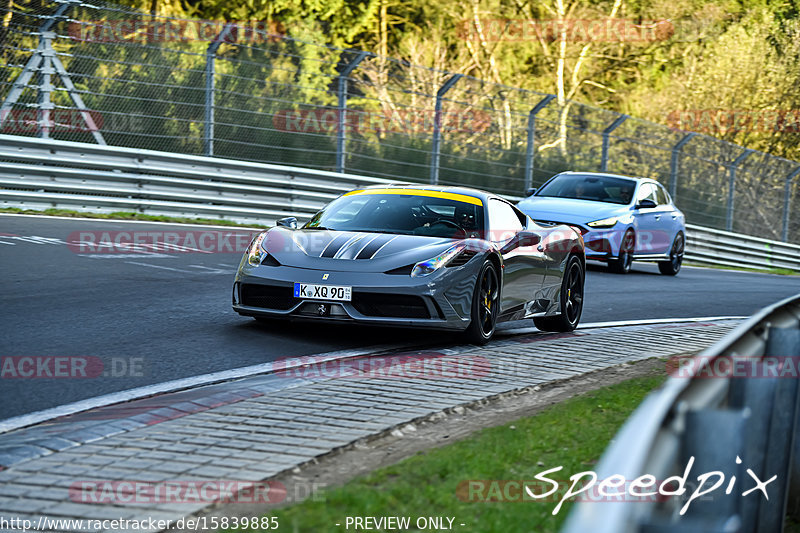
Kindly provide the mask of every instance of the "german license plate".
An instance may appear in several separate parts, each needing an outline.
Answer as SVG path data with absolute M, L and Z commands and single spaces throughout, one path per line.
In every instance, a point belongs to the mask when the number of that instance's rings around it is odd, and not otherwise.
M 352 295 L 352 287 L 346 286 L 337 286 L 309 284 L 294 282 L 294 298 L 301 298 L 325 300 L 336 301 L 351 301 Z

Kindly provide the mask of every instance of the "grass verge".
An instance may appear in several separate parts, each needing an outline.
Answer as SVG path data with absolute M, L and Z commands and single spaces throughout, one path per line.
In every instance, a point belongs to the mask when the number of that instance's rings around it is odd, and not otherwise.
M 322 497 L 274 511 L 269 515 L 278 517 L 281 528 L 293 531 L 344 531 L 346 516 L 410 516 L 413 523 L 420 516 L 455 517 L 453 528 L 464 531 L 522 531 L 557 532 L 571 508 L 568 501 L 556 516 L 551 515 L 557 502 L 464 502 L 455 495 L 459 483 L 466 480 L 531 480 L 535 474 L 557 466 L 565 468 L 552 478 L 566 479 L 573 474 L 592 469 L 611 439 L 625 420 L 649 392 L 664 381 L 663 372 L 650 376 L 637 378 L 581 395 L 548 408 L 536 415 L 501 426 L 483 430 L 467 439 L 442 447 L 422 452 L 395 465 L 377 470 L 342 486 L 325 491 Z
M 762 273 L 784 275 L 800 275 L 800 272 L 784 268 L 775 268 L 763 269 L 743 267 L 734 267 L 719 265 L 711 265 L 702 263 L 688 262 L 684 262 L 684 265 L 706 268 L 726 270 Z
M 216 225 L 236 227 L 244 227 L 267 228 L 270 226 L 255 224 L 242 224 L 228 220 L 199 218 L 179 217 L 160 215 L 149 215 L 133 212 L 124 212 L 100 213 L 86 212 L 53 208 L 40 211 L 36 210 L 13 208 L 0 208 L 0 213 L 27 214 L 60 217 L 101 219 L 118 220 L 133 220 L 159 222 Z

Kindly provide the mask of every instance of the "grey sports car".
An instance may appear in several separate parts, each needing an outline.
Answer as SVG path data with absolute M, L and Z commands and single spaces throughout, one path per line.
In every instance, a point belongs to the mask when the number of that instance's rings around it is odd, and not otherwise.
M 278 220 L 278 225 L 256 236 L 241 260 L 233 288 L 233 309 L 241 315 L 259 318 L 301 318 L 464 331 L 471 342 L 482 344 L 490 341 L 498 322 L 532 317 L 537 328 L 548 331 L 571 331 L 577 326 L 582 312 L 585 265 L 584 244 L 580 232 L 567 225 L 541 227 L 505 199 L 479 190 L 451 187 L 393 185 L 368 187 L 351 191 L 332 201 L 300 229 L 294 217 Z

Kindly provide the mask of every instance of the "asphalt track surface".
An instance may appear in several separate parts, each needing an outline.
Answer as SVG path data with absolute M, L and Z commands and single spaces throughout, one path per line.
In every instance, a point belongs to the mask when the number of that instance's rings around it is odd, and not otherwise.
M 106 375 L 90 378 L 15 378 L 6 371 L 0 378 L 0 419 L 114 392 L 175 379 L 322 352 L 408 342 L 432 347 L 459 342 L 459 336 L 445 333 L 331 324 L 285 323 L 266 327 L 231 311 L 231 287 L 240 252 L 145 254 L 80 254 L 63 243 L 76 231 L 158 231 L 203 230 L 208 228 L 158 224 L 0 215 L 0 270 L 3 282 L 0 310 L 0 357 L 45 356 L 93 356 L 102 359 Z M 737 272 L 685 267 L 676 278 L 659 275 L 656 265 L 634 264 L 633 272 L 625 276 L 608 273 L 602 265 L 589 265 L 582 322 L 748 315 L 773 302 L 800 292 L 800 277 Z M 523 321 L 513 326 L 533 325 Z

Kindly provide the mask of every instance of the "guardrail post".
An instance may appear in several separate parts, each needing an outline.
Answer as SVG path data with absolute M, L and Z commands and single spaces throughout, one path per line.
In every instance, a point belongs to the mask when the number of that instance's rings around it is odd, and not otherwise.
M 734 160 L 729 167 L 729 182 L 728 197 L 726 219 L 726 231 L 733 231 L 734 199 L 735 192 L 736 170 L 739 165 L 751 154 L 752 154 L 754 150 L 748 149 Z
M 708 408 L 686 413 L 686 426 L 680 456 L 680 465 L 686 465 L 690 457 L 695 457 L 694 471 L 699 472 L 719 471 L 724 473 L 726 481 L 735 476 L 740 480 L 746 479 L 742 476 L 744 468 L 736 463 L 735 457 L 744 455 L 746 430 L 752 417 L 750 409 L 718 409 Z M 694 520 L 698 519 L 711 523 L 725 523 L 738 514 L 736 497 L 724 497 L 715 493 L 708 501 L 698 502 L 689 508 L 683 519 Z M 708 445 L 709 434 L 726 445 L 716 447 Z
M 694 132 L 690 132 L 677 143 L 673 146 L 672 151 L 670 169 L 669 191 L 674 201 L 676 196 L 677 184 L 677 178 L 680 152 L 685 145 L 694 137 L 698 134 Z
M 784 210 L 783 215 L 782 238 L 782 242 L 788 242 L 788 233 L 790 218 L 791 196 L 791 186 L 794 178 L 800 174 L 800 166 L 788 175 L 785 181 L 785 187 Z
M 526 191 L 531 188 L 532 184 L 533 167 L 535 147 L 535 118 L 539 111 L 549 104 L 555 97 L 554 95 L 547 95 L 534 106 L 529 113 L 528 122 L 526 157 L 524 191 Z
M 768 479 L 775 474 L 775 480 L 769 486 L 771 498 L 760 502 L 756 531 L 765 533 L 782 530 L 787 508 L 789 485 L 789 477 L 793 469 L 792 462 L 796 428 L 796 413 L 798 406 L 798 378 L 778 379 L 774 401 L 777 408 L 764 413 L 771 418 L 767 446 L 765 452 L 763 473 L 759 478 Z M 764 356 L 779 356 L 796 360 L 800 353 L 800 329 L 770 327 L 768 331 L 767 341 Z M 794 362 L 789 363 L 794 367 Z
M 205 111 L 204 134 L 204 154 L 209 157 L 214 155 L 214 126 L 215 84 L 215 64 L 216 54 L 219 48 L 223 43 L 235 25 L 234 23 L 226 23 L 221 31 L 207 47 L 205 71 Z
M 730 409 L 747 409 L 755 415 L 748 418 L 745 432 L 743 436 L 744 442 L 744 448 L 741 461 L 761 477 L 764 472 L 765 458 L 768 448 L 768 436 L 770 432 L 770 417 L 761 415 L 763 413 L 772 413 L 775 408 L 775 400 L 777 385 L 779 378 L 771 376 L 766 364 L 762 361 L 752 361 L 753 374 L 764 377 L 746 379 L 738 378 L 730 380 L 728 400 Z M 738 501 L 738 513 L 741 520 L 741 526 L 740 531 L 755 531 L 759 513 L 760 500 L 750 497 L 740 497 Z
M 799 404 L 795 414 L 794 442 L 793 442 L 791 463 L 788 481 L 787 514 L 796 520 L 800 520 L 800 437 L 796 434 L 800 429 L 800 406 Z
M 432 147 L 431 168 L 430 182 L 435 185 L 438 184 L 439 165 L 440 153 L 441 121 L 441 110 L 443 97 L 456 82 L 464 76 L 461 74 L 454 74 L 441 86 L 437 92 L 435 106 Z
M 361 61 L 370 54 L 365 51 L 360 51 L 356 57 L 348 64 L 340 74 L 338 78 L 338 117 L 337 140 L 336 165 L 336 172 L 343 173 L 345 169 L 345 140 L 346 136 L 345 129 L 346 122 L 347 90 L 347 85 L 348 77 Z
M 614 122 L 603 131 L 601 169 L 602 172 L 606 172 L 608 164 L 609 140 L 610 134 L 626 120 L 630 117 L 624 114 L 618 117 Z

